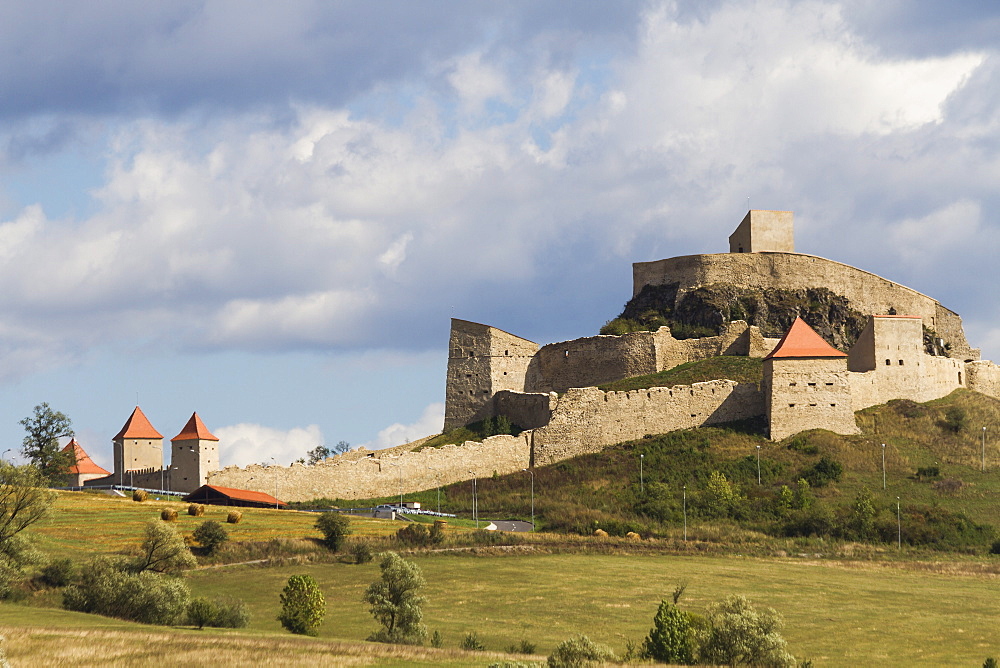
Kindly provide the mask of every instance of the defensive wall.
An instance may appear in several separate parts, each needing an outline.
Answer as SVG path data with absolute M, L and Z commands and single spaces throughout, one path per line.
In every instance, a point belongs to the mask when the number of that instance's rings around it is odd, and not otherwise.
M 801 290 L 811 288 L 826 288 L 848 299 L 853 308 L 868 315 L 900 313 L 920 317 L 926 325 L 951 344 L 951 356 L 965 360 L 979 360 L 979 351 L 970 347 L 964 333 L 960 316 L 933 299 L 914 290 L 871 273 L 842 263 L 807 254 L 784 252 L 754 252 L 692 255 L 633 264 L 633 297 L 647 285 L 679 284 L 678 301 L 686 291 L 714 284 L 727 284 L 759 289 Z

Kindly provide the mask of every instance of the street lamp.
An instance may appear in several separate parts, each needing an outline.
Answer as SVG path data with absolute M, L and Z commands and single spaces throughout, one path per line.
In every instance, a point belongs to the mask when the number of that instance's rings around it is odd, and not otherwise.
M 2 455 L 0 455 L 0 459 L 4 462 L 6 462 L 6 454 L 12 450 L 12 448 L 7 448 L 7 449 L 3 451 Z
M 897 546 L 898 550 L 901 550 L 901 529 L 900 506 L 900 497 L 897 497 Z
M 684 527 L 684 541 L 687 542 L 687 530 L 686 507 L 686 484 L 683 487 L 683 505 Z
M 982 471 L 985 472 L 985 442 L 986 428 L 984 425 L 982 428 Z
M 643 464 L 644 454 L 640 454 L 640 490 L 642 494 L 644 492 L 643 469 Z
M 883 483 L 883 490 L 887 489 L 886 488 L 886 480 L 885 457 L 885 450 L 886 444 L 882 443 L 882 461 Z
M 522 471 L 527 472 L 531 475 L 531 506 L 532 528 L 532 532 L 536 531 L 535 530 L 535 523 L 534 500 L 534 472 L 529 469 L 522 469 Z
M 426 467 L 430 470 L 434 471 L 437 485 L 437 511 L 440 515 L 441 510 L 440 501 L 440 477 L 437 471 L 434 467 Z
M 471 470 L 467 472 L 473 475 L 474 487 L 473 510 L 473 515 L 476 522 L 476 528 L 479 529 L 479 524 L 477 502 L 477 478 L 475 472 Z
M 761 486 L 761 480 L 760 457 L 761 445 L 756 445 L 757 455 L 757 461 L 758 481 L 758 485 Z

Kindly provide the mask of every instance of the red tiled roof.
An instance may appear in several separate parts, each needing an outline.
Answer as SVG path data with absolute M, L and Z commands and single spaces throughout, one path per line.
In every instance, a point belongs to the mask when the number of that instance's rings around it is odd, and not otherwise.
M 127 438 L 132 439 L 162 439 L 163 437 L 151 424 L 139 407 L 137 406 L 119 433 L 112 439 L 115 440 Z
M 203 440 L 220 441 L 207 428 L 195 411 L 178 435 L 174 437 L 171 441 L 188 440 L 198 439 Z
M 835 349 L 800 318 L 796 316 L 796 319 L 777 345 L 765 359 L 778 358 L 832 358 L 847 357 L 847 354 Z
M 210 485 L 205 485 L 204 488 L 211 489 L 232 499 L 237 499 L 247 501 L 266 503 L 270 505 L 277 503 L 283 505 L 288 505 L 268 494 L 261 492 Z
M 75 456 L 75 464 L 68 469 L 69 473 L 76 474 L 91 474 L 110 475 L 110 472 L 97 465 L 82 448 L 74 438 L 63 448 L 62 452 L 73 451 Z

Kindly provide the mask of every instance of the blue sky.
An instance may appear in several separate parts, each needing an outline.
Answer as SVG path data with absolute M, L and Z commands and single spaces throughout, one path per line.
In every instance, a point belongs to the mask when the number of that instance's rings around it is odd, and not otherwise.
M 253 3 L 190 1 L 133 3 L 110 1 L 85 6 L 41 1 L 0 5 L 0 444 L 18 450 L 23 433 L 17 422 L 43 400 L 70 416 L 85 449 L 110 467 L 110 441 L 137 402 L 168 439 L 197 411 L 222 440 L 223 464 L 293 460 L 320 442 L 385 447 L 441 429 L 449 317 L 483 321 L 542 343 L 594 334 L 631 295 L 631 262 L 727 249 L 726 238 L 750 206 L 796 211 L 797 249 L 853 264 L 930 294 L 963 315 L 970 340 L 987 358 L 1000 359 L 1000 272 L 995 271 L 1000 209 L 1000 12 L 981 3 L 738 0 L 705 2 L 325 2 Z

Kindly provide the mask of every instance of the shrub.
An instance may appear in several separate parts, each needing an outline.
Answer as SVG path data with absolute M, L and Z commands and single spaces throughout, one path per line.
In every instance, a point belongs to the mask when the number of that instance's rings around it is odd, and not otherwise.
M 951 496 L 956 494 L 961 490 L 964 485 L 962 480 L 955 478 L 945 478 L 947 479 L 938 480 L 931 484 L 933 488 L 937 492 Z
M 189 625 L 196 626 L 199 630 L 210 624 L 216 617 L 218 612 L 214 603 L 208 599 L 204 598 L 197 598 L 190 601 L 187 608 L 187 618 Z
M 129 567 L 132 571 L 137 573 L 148 570 L 165 573 L 177 573 L 185 569 L 194 567 L 197 563 L 185 544 L 183 539 L 171 526 L 151 521 L 145 526 L 145 536 L 136 556 L 129 562 Z
M 603 645 L 597 644 L 584 635 L 579 635 L 560 643 L 549 657 L 547 663 L 550 668 L 576 668 L 590 665 L 592 663 L 600 663 L 614 661 L 615 656 L 611 649 Z
M 519 643 L 508 645 L 506 651 L 513 654 L 534 654 L 536 650 L 536 645 L 523 639 Z
M 426 526 L 417 522 L 412 522 L 399 529 L 396 533 L 396 539 L 404 545 L 411 546 L 427 546 L 430 542 L 430 532 Z
M 41 569 L 40 581 L 46 585 L 52 587 L 63 587 L 69 585 L 75 578 L 77 574 L 77 569 L 75 563 L 69 558 L 62 558 L 53 560 Z
M 289 578 L 280 597 L 282 608 L 278 618 L 284 628 L 295 634 L 299 634 L 315 636 L 318 628 L 325 616 L 326 606 L 324 597 L 315 580 L 310 575 L 294 575 Z
M 992 543 L 990 550 L 990 554 L 1000 555 L 1000 540 L 997 540 Z
M 444 541 L 446 521 L 440 520 L 435 520 L 430 530 L 429 538 L 431 544 L 439 545 Z
M 675 664 L 691 664 L 694 660 L 695 641 L 689 615 L 667 601 L 662 601 L 654 618 L 654 625 L 642 645 L 641 654 L 643 658 L 650 658 L 662 663 Z
M 189 504 L 187 511 L 190 516 L 200 517 L 204 515 L 205 511 L 204 505 L 200 504 Z
M 203 598 L 191 600 L 187 609 L 187 623 L 200 629 L 206 626 L 218 628 L 244 628 L 249 625 L 250 615 L 247 605 L 242 601 L 235 599 L 219 599 L 211 600 Z
M 786 650 L 786 642 L 780 634 L 783 623 L 781 616 L 771 608 L 755 609 L 745 597 L 734 595 L 709 607 L 705 626 L 700 632 L 699 662 L 720 665 L 796 666 L 795 659 Z
M 352 544 L 350 550 L 356 564 L 362 564 L 371 562 L 373 559 L 373 553 L 370 545 L 364 541 L 357 541 Z
M 939 467 L 933 466 L 935 467 L 921 467 L 917 468 L 916 472 L 916 476 L 918 480 L 930 478 L 935 478 L 939 477 L 940 473 Z
M 229 539 L 228 534 L 223 526 L 218 522 L 211 519 L 200 524 L 193 532 L 193 538 L 200 544 L 207 554 L 212 554 L 224 543 Z
M 478 639 L 477 631 L 471 631 L 466 635 L 461 644 L 462 649 L 470 651 L 485 651 L 485 647 Z
M 63 604 L 66 609 L 103 615 L 142 623 L 167 625 L 172 624 L 187 610 L 190 598 L 190 591 L 182 580 L 149 571 L 133 572 L 126 561 L 100 557 L 84 568 L 78 585 L 71 585 L 64 590 Z
M 907 418 L 917 418 L 927 414 L 927 407 L 908 399 L 896 399 L 888 401 L 887 405 L 900 415 Z
M 166 522 L 173 522 L 177 521 L 178 515 L 177 510 L 170 508 L 166 508 L 161 510 L 161 519 Z
M 342 548 L 347 536 L 351 533 L 350 522 L 346 516 L 336 512 L 324 512 L 319 514 L 314 525 L 324 536 L 322 540 L 323 544 L 329 549 L 336 552 Z
M 132 496 L 132 500 L 136 502 L 145 502 L 148 498 L 148 493 L 144 490 L 138 489 L 133 491 Z
M 227 515 L 227 523 L 232 524 L 238 524 L 242 521 L 243 514 L 242 512 L 234 510 L 230 510 Z
M 939 423 L 942 428 L 954 434 L 958 434 L 966 427 L 967 421 L 967 416 L 965 410 L 959 406 L 949 406 L 945 411 L 943 419 Z
M 843 473 L 843 468 L 840 463 L 826 457 L 822 457 L 817 463 L 803 470 L 800 477 L 808 482 L 811 487 L 815 488 L 824 486 L 830 482 L 834 482 L 839 481 Z
M 441 648 L 443 645 L 443 639 L 439 631 L 435 630 L 431 638 L 430 642 L 432 647 L 437 648 Z

